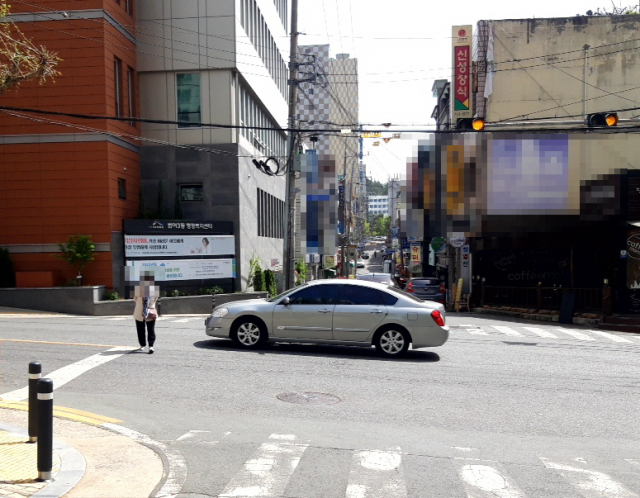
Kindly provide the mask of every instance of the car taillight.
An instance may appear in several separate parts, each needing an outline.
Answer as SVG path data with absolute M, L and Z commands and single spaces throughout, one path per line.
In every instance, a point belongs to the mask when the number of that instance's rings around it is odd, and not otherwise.
M 441 293 L 445 293 L 446 291 L 444 283 L 441 283 L 440 285 L 439 292 Z
M 442 315 L 439 310 L 436 310 L 432 311 L 431 315 L 434 320 L 439 326 L 444 327 L 445 325 L 444 317 Z
M 406 292 L 414 293 L 412 292 L 414 292 L 413 288 L 413 284 L 410 282 L 409 282 L 406 287 Z

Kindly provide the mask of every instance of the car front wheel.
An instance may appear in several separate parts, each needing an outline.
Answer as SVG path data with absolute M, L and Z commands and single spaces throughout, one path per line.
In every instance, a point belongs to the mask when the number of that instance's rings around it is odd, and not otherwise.
M 405 331 L 393 328 L 395 329 L 389 329 L 384 331 L 378 335 L 375 345 L 378 352 L 386 357 L 399 357 L 405 354 L 409 347 L 410 341 L 409 335 Z
M 246 319 L 238 324 L 235 328 L 234 332 L 232 335 L 232 339 L 241 346 L 248 349 L 253 349 L 262 345 L 266 339 L 266 332 L 260 323 L 252 319 Z

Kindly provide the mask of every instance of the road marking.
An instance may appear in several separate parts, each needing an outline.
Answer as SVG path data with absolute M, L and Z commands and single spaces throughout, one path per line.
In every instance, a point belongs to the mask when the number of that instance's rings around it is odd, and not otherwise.
M 615 342 L 622 342 L 631 343 L 633 342 L 627 339 L 607 332 L 596 330 L 589 330 L 590 333 L 596 334 L 609 339 Z
M 509 327 L 496 325 L 492 325 L 493 328 L 506 335 L 516 337 L 521 337 L 524 335 Z
M 171 320 L 171 323 L 185 323 L 190 321 L 190 319 L 188 318 L 183 318 L 185 319 Z
M 124 317 L 116 317 L 106 318 L 106 320 L 113 321 L 122 321 L 130 319 L 132 317 L 126 316 Z
M 308 445 L 291 442 L 297 440 L 296 436 L 273 434 L 269 437 L 270 442 L 264 443 L 258 448 L 252 457 L 244 463 L 243 467 L 231 480 L 218 497 L 268 497 L 282 496 L 291 477 Z
M 541 457 L 540 458 L 546 468 L 557 471 L 571 484 L 580 490 L 580 493 L 586 498 L 638 498 L 638 495 L 630 491 L 606 474 L 596 471 L 553 462 L 547 458 Z
M 164 453 L 168 463 L 167 479 L 161 488 L 155 496 L 156 498 L 175 497 L 181 490 L 186 481 L 187 475 L 187 464 L 181 452 L 177 449 L 171 448 L 160 442 L 152 439 L 146 435 L 131 429 L 108 423 L 106 423 L 101 426 L 123 435 L 124 435 L 142 444 L 155 447 Z
M 629 462 L 629 463 L 638 467 L 640 467 L 640 461 L 639 461 L 635 459 L 625 459 L 625 461 Z
M 381 451 L 357 450 L 353 454 L 348 484 L 346 491 L 345 498 L 406 498 L 407 494 L 402 463 L 401 452 L 397 451 Z
M 524 498 L 525 496 L 518 486 L 507 477 L 500 473 L 496 468 L 483 464 L 463 464 L 459 469 L 459 476 L 463 482 L 469 498 Z
M 64 418 L 68 419 L 93 425 L 101 425 L 106 422 L 111 423 L 121 423 L 121 420 L 71 408 L 63 407 L 54 404 L 53 409 L 53 415 L 60 418 Z M 29 407 L 27 401 L 9 402 L 4 402 L 0 401 L 0 408 L 14 409 L 17 410 L 28 411 Z
M 489 335 L 487 332 L 480 328 L 478 328 L 472 329 L 474 328 L 470 328 L 466 329 L 469 334 L 476 335 Z
M 577 339 L 587 341 L 594 341 L 595 339 L 575 330 L 558 327 L 557 330 L 559 330 Z
M 47 341 L 29 340 L 7 339 L 1 339 L 0 337 L 0 342 L 8 342 L 31 343 L 43 344 L 60 345 L 82 346 L 86 347 L 109 348 L 116 348 L 120 346 L 112 345 L 95 344 L 87 343 L 75 343 L 59 342 Z
M 120 357 L 137 348 L 117 346 L 98 354 L 89 357 L 61 368 L 43 377 L 50 378 L 53 382 L 54 389 L 59 388 L 82 374 L 96 367 Z M 0 399 L 7 401 L 20 401 L 28 398 L 28 386 L 23 388 L 0 395 Z
M 552 338 L 557 339 L 558 337 L 550 332 L 544 329 L 536 327 L 521 327 L 524 329 L 534 333 L 535 334 L 541 337 L 546 338 Z

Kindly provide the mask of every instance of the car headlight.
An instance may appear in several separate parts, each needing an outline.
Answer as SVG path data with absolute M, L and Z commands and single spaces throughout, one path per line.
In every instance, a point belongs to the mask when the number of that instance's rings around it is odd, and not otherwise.
M 218 317 L 220 318 L 226 316 L 228 313 L 229 312 L 227 308 L 223 307 L 222 308 L 218 308 L 213 311 L 211 316 L 214 317 Z

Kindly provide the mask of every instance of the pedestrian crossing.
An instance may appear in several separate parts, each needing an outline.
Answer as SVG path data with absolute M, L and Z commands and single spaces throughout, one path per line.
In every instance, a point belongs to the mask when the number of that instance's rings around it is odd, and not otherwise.
M 219 444 L 207 448 L 216 455 L 210 455 L 212 460 L 237 460 L 237 465 L 216 467 L 210 471 L 210 475 L 218 485 L 217 489 L 209 489 L 210 496 L 221 498 L 242 497 L 286 497 L 319 496 L 353 498 L 422 498 L 426 496 L 444 496 L 454 498 L 530 498 L 560 496 L 567 498 L 639 498 L 638 458 L 603 459 L 590 456 L 572 455 L 568 456 L 532 455 L 525 464 L 506 462 L 463 456 L 457 447 L 449 447 L 450 454 L 419 455 L 405 452 L 399 447 L 385 449 L 319 448 L 293 434 L 270 434 L 263 443 L 255 442 L 250 446 L 230 443 L 234 435 L 226 432 Z M 322 452 L 331 451 L 336 468 L 327 468 L 327 459 Z M 299 468 L 303 469 L 306 479 L 295 476 Z M 420 484 L 426 481 L 432 485 L 428 491 Z M 197 442 L 197 433 L 195 437 L 189 436 L 188 443 Z M 243 448 L 244 455 L 234 455 L 238 448 Z M 538 475 L 539 479 L 522 478 L 533 474 Z M 179 439 L 176 443 L 183 444 L 188 441 Z M 429 474 L 438 472 L 437 479 Z M 314 478 L 308 479 L 310 469 Z M 340 451 L 340 458 L 334 457 Z
M 613 344 L 640 345 L 640 335 L 625 333 L 616 333 L 590 329 L 575 329 L 557 326 L 542 327 L 520 326 L 505 326 L 497 324 L 449 324 L 451 338 L 469 336 L 490 336 L 506 338 L 535 339 L 554 339 L 575 340 L 584 343 L 606 343 Z

